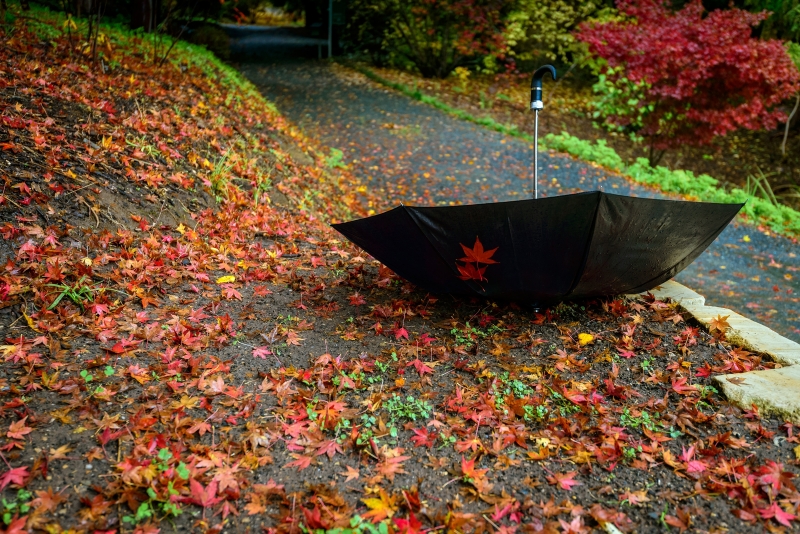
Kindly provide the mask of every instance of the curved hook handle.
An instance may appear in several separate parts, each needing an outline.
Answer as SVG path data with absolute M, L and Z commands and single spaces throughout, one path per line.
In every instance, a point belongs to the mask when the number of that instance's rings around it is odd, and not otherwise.
M 552 79 L 556 81 L 556 69 L 551 65 L 543 65 L 534 72 L 531 83 L 531 109 L 543 109 L 542 94 L 542 81 L 545 75 L 549 73 Z

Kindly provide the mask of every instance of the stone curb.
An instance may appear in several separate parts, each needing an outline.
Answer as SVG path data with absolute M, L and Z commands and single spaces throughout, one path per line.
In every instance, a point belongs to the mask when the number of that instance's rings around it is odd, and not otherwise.
M 762 415 L 773 414 L 784 417 L 795 424 L 800 424 L 800 344 L 783 337 L 761 324 L 746 318 L 726 308 L 705 306 L 705 297 L 674 281 L 670 280 L 651 292 L 660 300 L 670 298 L 707 328 L 713 318 L 725 315 L 730 326 L 726 333 L 727 340 L 748 350 L 769 355 L 775 361 L 783 366 L 775 369 L 715 376 L 714 379 L 730 401 L 744 409 L 750 409 L 754 404 Z

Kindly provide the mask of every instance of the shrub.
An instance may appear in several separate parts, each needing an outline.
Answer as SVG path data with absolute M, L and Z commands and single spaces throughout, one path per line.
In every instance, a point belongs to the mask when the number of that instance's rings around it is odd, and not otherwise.
M 608 83 L 614 84 L 625 77 L 632 83 L 628 88 L 641 88 L 641 98 L 632 98 L 628 91 L 619 91 L 616 109 L 611 105 L 606 119 L 609 123 L 634 130 L 648 140 L 651 150 L 650 163 L 656 163 L 665 150 L 686 145 L 707 145 L 715 138 L 738 129 L 773 129 L 787 117 L 777 106 L 796 92 L 800 76 L 781 42 L 774 40 L 759 40 L 752 37 L 752 28 L 767 17 L 766 13 L 756 14 L 737 9 L 716 10 L 706 14 L 700 0 L 693 0 L 674 13 L 658 0 L 620 0 L 617 7 L 630 20 L 582 24 L 575 37 L 587 44 L 591 53 L 605 60 L 606 64 L 602 69 Z
M 509 15 L 505 34 L 507 42 L 516 60 L 523 64 L 538 60 L 542 57 L 551 60 L 567 60 L 575 48 L 576 40 L 572 33 L 575 28 L 597 12 L 604 0 L 520 0 L 517 8 Z
M 503 56 L 505 49 L 503 35 L 504 21 L 515 0 L 381 0 L 365 1 L 355 0 L 348 8 L 352 20 L 349 32 L 357 47 L 366 35 L 370 38 L 360 46 L 367 49 L 374 58 L 379 53 L 390 56 L 394 54 L 414 65 L 423 77 L 447 77 L 458 66 L 468 64 L 490 54 Z

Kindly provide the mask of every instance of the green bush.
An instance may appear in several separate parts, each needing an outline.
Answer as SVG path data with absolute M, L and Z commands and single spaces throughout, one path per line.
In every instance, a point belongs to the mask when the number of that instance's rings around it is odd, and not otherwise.
M 787 206 L 773 204 L 770 200 L 754 196 L 740 188 L 724 189 L 717 180 L 705 174 L 695 175 L 690 171 L 680 170 L 671 170 L 662 166 L 652 167 L 646 158 L 639 158 L 631 165 L 626 165 L 613 149 L 600 140 L 596 143 L 579 139 L 563 131 L 560 135 L 548 134 L 543 140 L 543 144 L 548 148 L 569 153 L 583 160 L 594 162 L 618 171 L 637 182 L 658 187 L 663 191 L 690 196 L 706 202 L 733 203 L 746 203 L 741 212 L 757 223 L 763 223 L 776 232 L 792 235 L 800 235 L 800 213 Z

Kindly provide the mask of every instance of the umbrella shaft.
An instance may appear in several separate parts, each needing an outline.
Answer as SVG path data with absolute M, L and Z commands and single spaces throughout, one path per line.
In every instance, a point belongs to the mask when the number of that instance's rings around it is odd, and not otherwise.
M 534 198 L 538 200 L 538 118 L 539 110 L 536 108 L 535 113 L 534 146 Z

